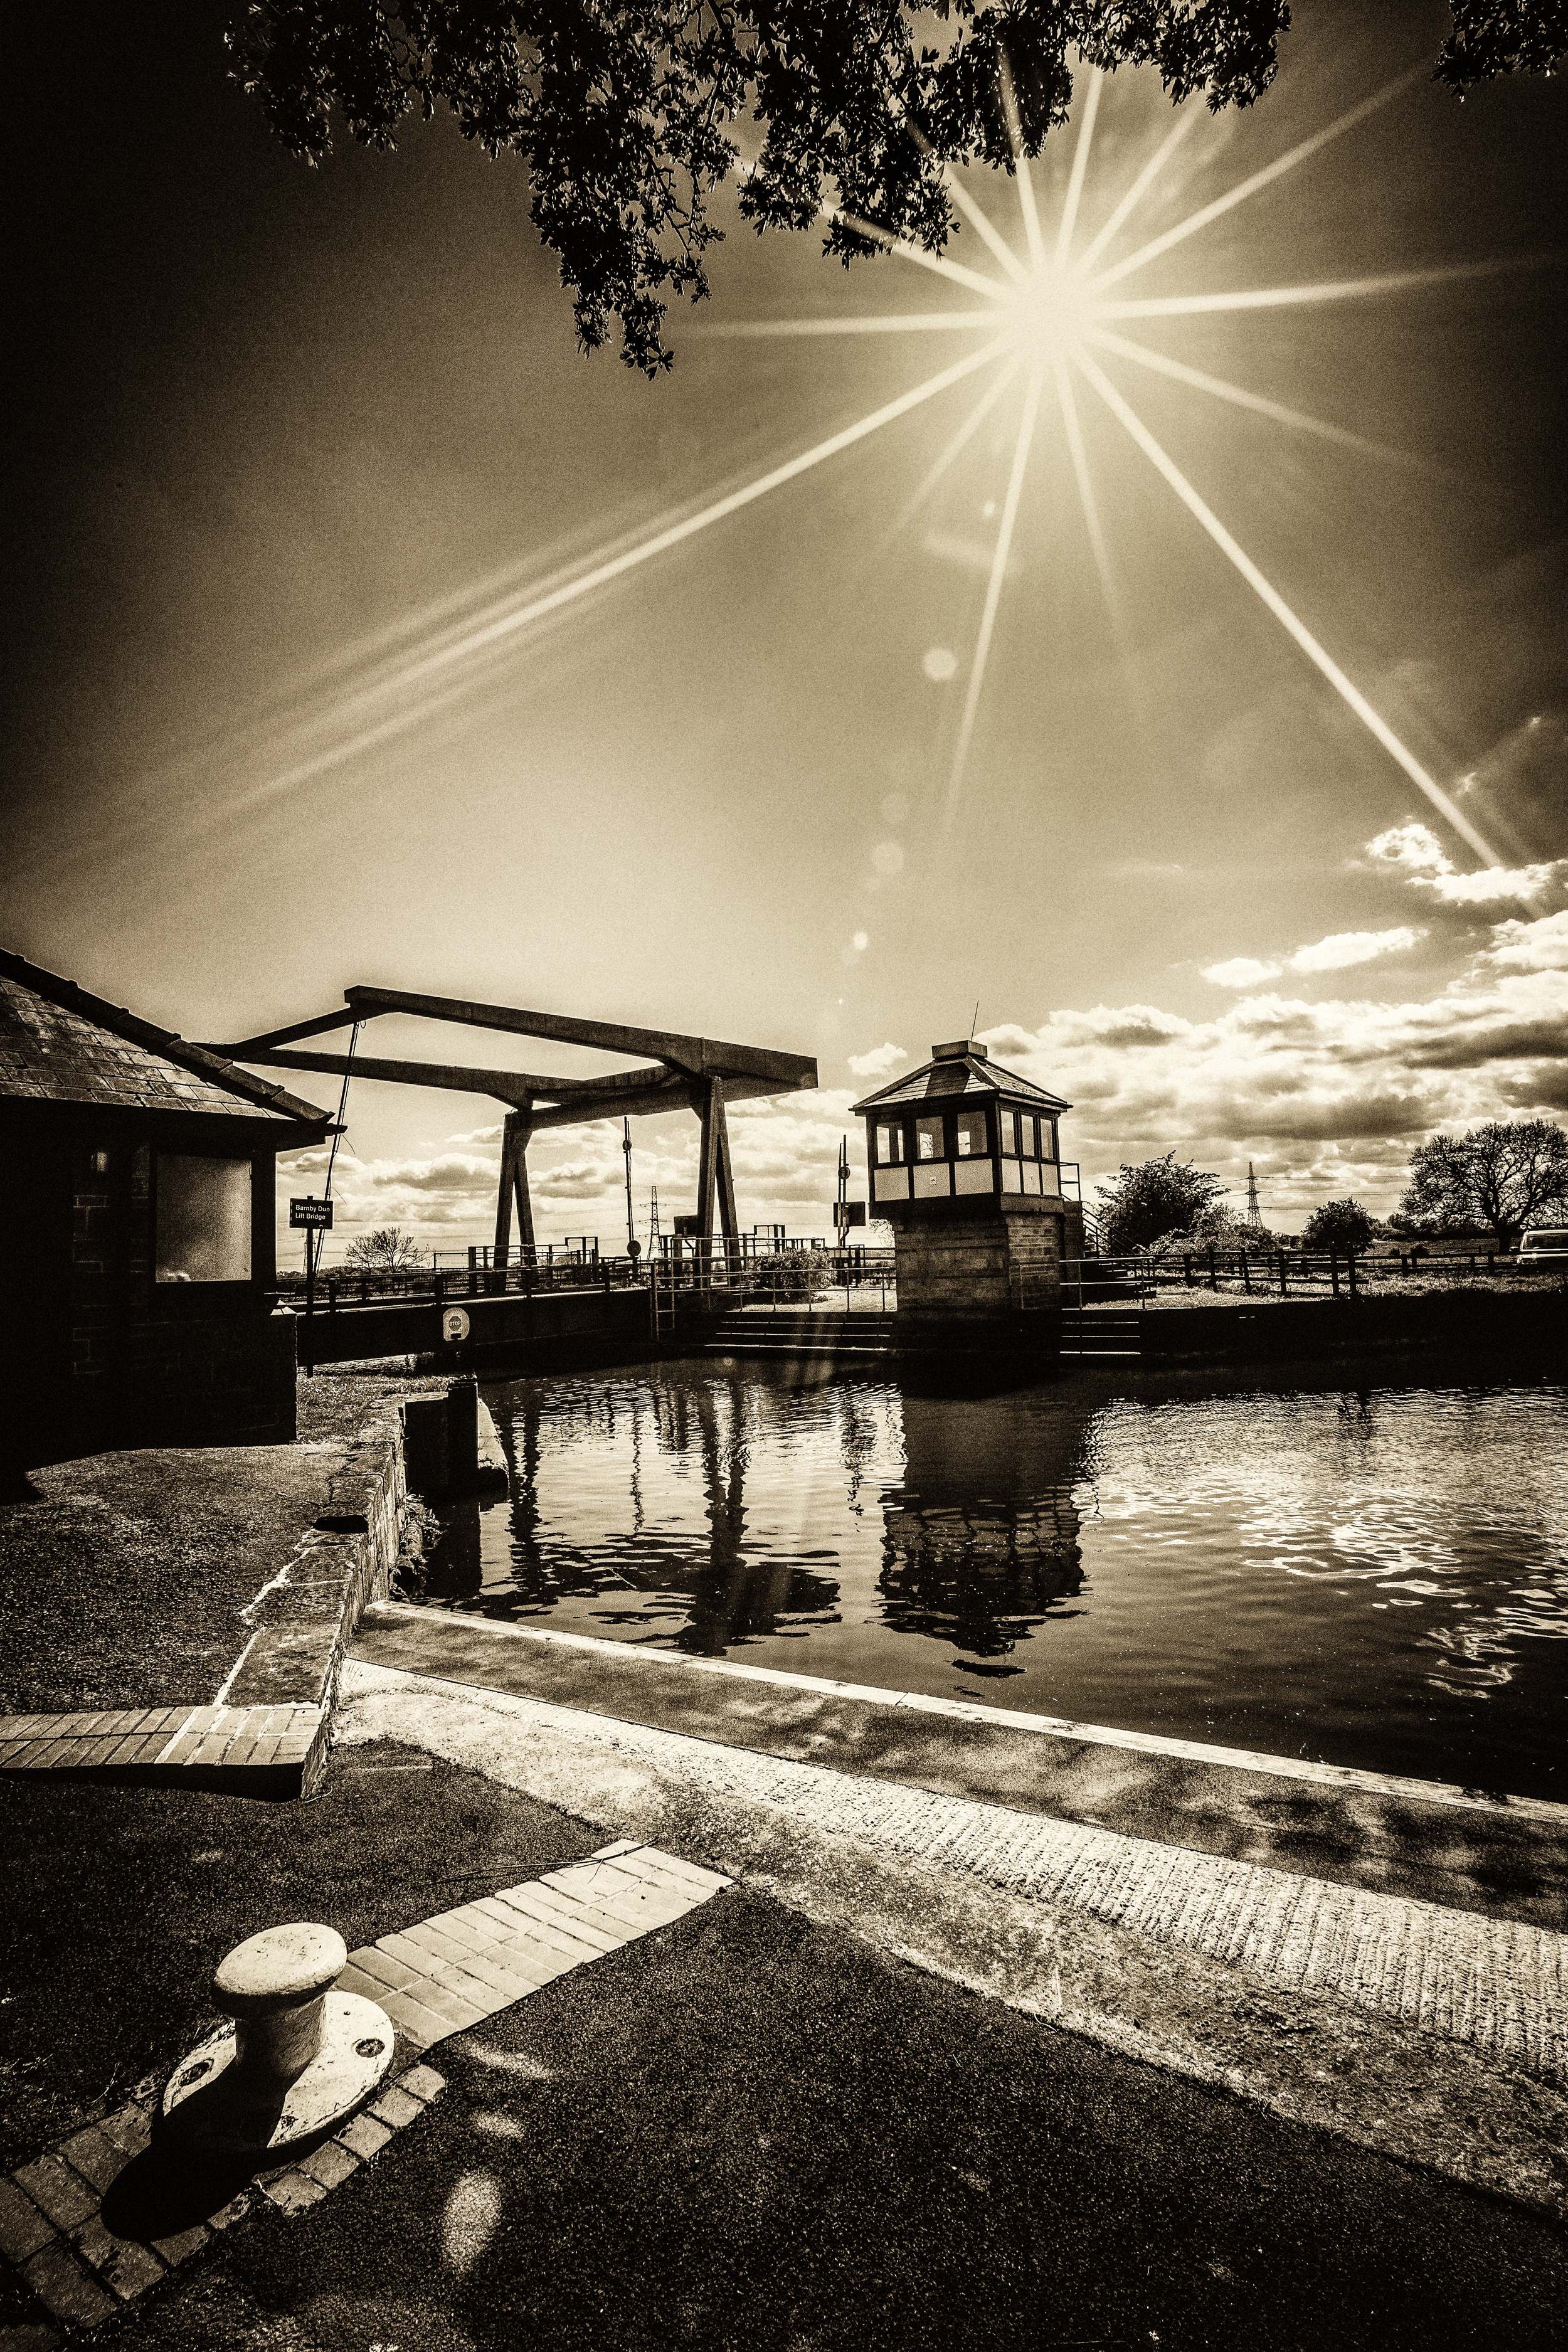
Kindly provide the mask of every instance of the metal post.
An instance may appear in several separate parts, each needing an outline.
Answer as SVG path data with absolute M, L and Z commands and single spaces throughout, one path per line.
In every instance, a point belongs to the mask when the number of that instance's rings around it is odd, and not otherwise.
M 1332 1296 L 1338 1299 L 1340 1294 L 1340 1285 L 1336 1253 L 1331 1248 L 1329 1254 L 1329 1269 Z

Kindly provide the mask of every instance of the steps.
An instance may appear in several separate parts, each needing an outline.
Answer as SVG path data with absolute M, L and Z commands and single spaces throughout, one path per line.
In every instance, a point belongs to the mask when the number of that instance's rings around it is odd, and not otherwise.
M 1137 1310 L 1098 1307 L 1063 1307 L 1061 1319 L 1060 1354 L 1062 1358 L 1086 1360 L 1139 1359 L 1142 1354 L 1141 1318 Z
M 875 1313 L 817 1311 L 789 1309 L 775 1314 L 736 1312 L 724 1317 L 712 1328 L 704 1343 L 704 1355 L 768 1356 L 793 1359 L 881 1357 L 890 1349 L 892 1318 Z

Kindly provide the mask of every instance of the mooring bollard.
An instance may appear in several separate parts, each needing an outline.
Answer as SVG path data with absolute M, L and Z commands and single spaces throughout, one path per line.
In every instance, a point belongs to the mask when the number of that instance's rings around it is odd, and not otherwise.
M 374 2093 L 392 2063 L 395 2037 L 393 2022 L 377 2004 L 334 1989 L 348 1957 L 342 1938 L 331 1927 L 301 1922 L 264 1930 L 236 1948 L 221 1961 L 212 1983 L 215 2005 L 232 2021 L 188 2054 L 165 2088 L 162 2113 L 172 2129 L 198 2147 L 261 2155 L 318 2137 L 343 2119 Z

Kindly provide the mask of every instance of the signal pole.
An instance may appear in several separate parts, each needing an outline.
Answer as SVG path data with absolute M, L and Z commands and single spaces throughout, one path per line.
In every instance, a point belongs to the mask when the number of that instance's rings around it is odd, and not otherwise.
M 636 1237 L 632 1190 L 632 1149 L 629 1128 L 629 1118 L 623 1118 L 623 1150 L 625 1160 L 625 1181 L 628 1242 L 627 1254 L 634 1262 L 639 1255 L 639 1245 Z

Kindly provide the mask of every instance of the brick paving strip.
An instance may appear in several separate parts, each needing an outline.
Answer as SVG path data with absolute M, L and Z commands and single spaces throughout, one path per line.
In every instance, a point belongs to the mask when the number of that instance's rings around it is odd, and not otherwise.
M 317 1704 L 250 1706 L 197 1706 L 70 1714 L 0 1716 L 0 1772 L 35 1772 L 131 1784 L 215 1789 L 248 1796 L 289 1797 L 306 1794 L 318 1780 L 325 1754 L 329 1711 Z
M 731 1885 L 728 1878 L 631 1840 L 620 1840 L 574 1864 L 469 1902 L 351 1953 L 338 1987 L 376 2001 L 395 2023 L 402 2045 L 416 2054 L 514 2004 L 555 1979 L 681 1917 Z M 59 2323 L 72 2328 L 92 2327 L 150 2288 L 239 2219 L 258 2194 L 287 2214 L 303 2211 L 366 2164 L 445 2087 L 444 2078 L 416 2058 L 385 2084 L 378 2096 L 309 2152 L 263 2176 L 220 2209 L 175 2236 L 142 2241 L 115 2236 L 102 2221 L 102 2203 L 127 2167 L 152 2147 L 163 2086 L 159 2077 L 146 2077 L 120 2111 L 76 2132 L 0 2181 L 0 2247 Z

